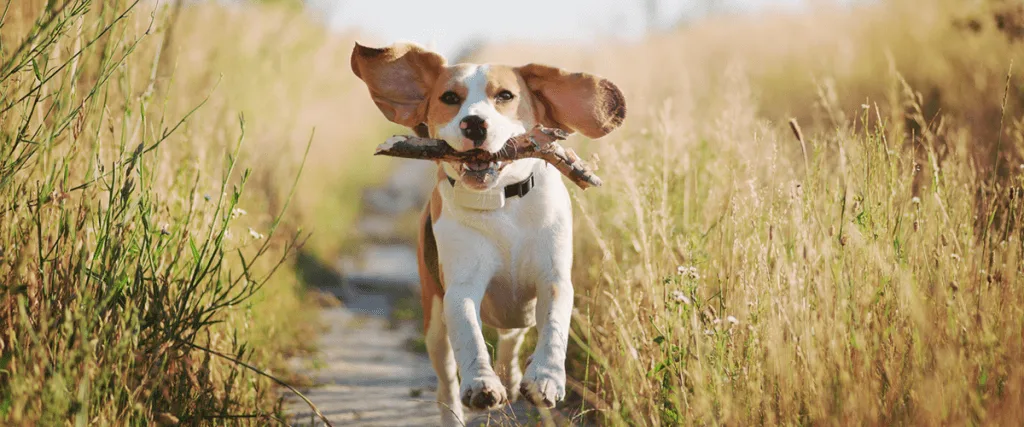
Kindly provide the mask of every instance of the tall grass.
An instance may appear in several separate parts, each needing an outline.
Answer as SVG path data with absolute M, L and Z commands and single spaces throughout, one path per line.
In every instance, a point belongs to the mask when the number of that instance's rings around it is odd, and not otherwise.
M 297 346 L 311 318 L 303 308 L 298 275 L 289 258 L 308 239 L 298 223 L 343 227 L 356 185 L 369 179 L 362 170 L 345 175 L 343 150 L 351 148 L 344 124 L 327 124 L 314 142 L 330 137 L 332 144 L 309 144 L 313 127 L 335 111 L 329 97 L 348 93 L 347 80 L 333 77 L 349 46 L 339 38 L 326 36 L 293 10 L 257 7 L 240 9 L 120 0 L 13 1 L 0 6 L 0 421 L 12 425 L 51 425 L 267 423 L 280 419 L 279 394 L 270 381 L 227 359 L 241 360 L 279 374 L 287 349 Z M 338 205 L 337 217 L 321 219 L 309 214 L 322 205 Z M 322 186 L 309 187 L 309 177 L 341 188 L 326 196 Z M 298 178 L 308 152 L 325 159 L 307 163 L 306 177 Z M 325 256 L 338 245 L 329 241 L 317 245 Z M 337 161 L 327 164 L 324 154 L 339 154 Z
M 846 12 L 821 8 L 807 13 L 715 18 L 629 46 L 602 44 L 600 49 L 494 48 L 474 59 L 509 63 L 546 62 L 607 75 L 626 92 L 631 111 L 625 127 L 605 140 L 578 147 L 600 155 L 605 188 L 577 194 L 576 301 L 569 386 L 600 421 L 615 424 L 1012 424 L 1024 419 L 1024 293 L 1021 289 L 1024 127 L 1020 45 L 992 15 L 1011 2 L 891 1 Z M 286 255 L 300 248 L 321 261 L 336 254 L 356 212 L 358 190 L 380 170 L 355 164 L 383 132 L 363 124 L 380 117 L 348 69 L 349 39 L 326 34 L 289 9 L 143 2 L 13 0 L 0 8 L 0 421 L 17 425 L 268 423 L 281 415 L 271 382 L 211 352 L 248 362 L 276 375 L 310 318 L 301 301 L 300 275 Z M 790 117 L 804 127 L 798 138 L 789 125 Z
M 658 36 L 637 46 L 606 45 L 589 52 L 524 47 L 492 49 L 479 59 L 507 62 L 543 61 L 604 74 L 621 86 L 630 102 L 630 116 L 623 131 L 581 147 L 600 155 L 605 188 L 577 195 L 575 353 L 569 363 L 571 388 L 604 423 L 639 425 L 710 424 L 744 425 L 779 424 L 1019 424 L 1024 418 L 1024 282 L 1024 242 L 1022 80 L 1010 63 L 1024 64 L 1019 43 L 999 30 L 987 12 L 951 2 L 891 2 L 840 13 L 826 9 L 796 14 L 721 18 Z M 965 16 L 977 16 L 984 27 L 967 33 L 953 23 Z M 792 116 L 803 128 L 797 137 L 787 121 Z

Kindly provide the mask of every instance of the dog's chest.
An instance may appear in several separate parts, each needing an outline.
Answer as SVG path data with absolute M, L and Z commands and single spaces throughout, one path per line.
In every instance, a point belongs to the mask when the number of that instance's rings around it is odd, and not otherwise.
M 488 325 L 501 328 L 519 328 L 532 326 L 535 322 L 536 288 L 541 281 L 550 280 L 555 270 L 566 268 L 560 260 L 571 257 L 571 209 L 567 192 L 559 176 L 549 177 L 537 177 L 539 185 L 523 198 L 513 198 L 503 209 L 485 212 L 456 209 L 447 210 L 441 217 L 442 224 L 438 234 L 441 262 L 447 264 L 446 257 L 456 264 L 450 268 L 476 268 L 477 263 L 489 266 L 494 273 L 486 285 L 485 295 L 481 303 L 481 319 Z
M 505 249 L 494 277 L 488 283 L 486 292 L 481 304 L 481 319 L 488 325 L 501 328 L 520 328 L 532 326 L 535 322 L 535 312 L 537 281 L 542 275 L 543 266 L 538 255 L 545 252 L 543 240 L 533 233 L 525 232 L 521 233 L 508 233 L 503 235 Z

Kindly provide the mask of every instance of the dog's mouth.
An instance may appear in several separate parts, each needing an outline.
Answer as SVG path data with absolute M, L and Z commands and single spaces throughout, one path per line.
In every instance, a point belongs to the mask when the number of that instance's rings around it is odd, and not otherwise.
M 464 174 L 467 173 L 476 173 L 485 172 L 489 170 L 499 170 L 503 169 L 507 162 L 495 161 L 490 162 L 469 162 L 460 164 L 460 172 Z
M 499 173 L 511 162 L 493 161 L 491 162 L 469 162 L 461 163 L 456 166 L 460 174 L 460 181 L 470 189 L 481 190 L 486 190 L 493 186 L 497 180 Z

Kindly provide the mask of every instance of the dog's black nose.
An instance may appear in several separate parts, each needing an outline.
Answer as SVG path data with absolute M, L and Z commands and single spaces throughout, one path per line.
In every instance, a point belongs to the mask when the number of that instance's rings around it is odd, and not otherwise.
M 486 138 L 487 130 L 487 125 L 485 120 L 479 116 L 475 115 L 470 115 L 462 119 L 460 123 L 461 131 L 464 137 L 473 141 L 475 147 L 481 146 Z

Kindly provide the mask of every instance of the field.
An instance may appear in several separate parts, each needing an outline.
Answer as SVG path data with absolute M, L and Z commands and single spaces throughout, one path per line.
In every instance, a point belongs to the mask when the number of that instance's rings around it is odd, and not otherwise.
M 361 125 L 363 93 L 354 91 L 356 79 L 345 72 L 352 40 L 331 34 L 287 7 L 227 7 L 179 2 L 14 0 L 0 3 L 0 358 L 0 425 L 106 425 L 265 423 L 283 416 L 277 405 L 279 391 L 265 373 L 289 380 L 284 361 L 315 333 L 314 316 L 305 306 L 302 282 L 317 278 L 295 262 L 312 265 L 337 253 L 358 207 L 359 189 L 373 179 L 372 171 L 353 167 L 351 152 L 368 151 L 386 128 Z M 228 358 L 259 368 L 260 375 Z
M 516 43 L 483 47 L 470 60 L 509 63 L 543 62 L 607 76 L 624 91 L 630 110 L 623 128 L 597 142 L 576 136 L 566 144 L 599 158 L 604 188 L 573 193 L 576 210 L 575 311 L 569 372 L 572 404 L 603 425 L 1019 424 L 1024 418 L 1024 17 L 1020 1 L 891 0 L 841 10 L 816 3 L 805 12 L 711 17 L 632 43 L 606 41 L 584 49 Z M 317 280 L 316 268 L 348 249 L 344 239 L 358 209 L 359 190 L 387 171 L 387 162 L 366 163 L 363 154 L 391 131 L 347 66 L 352 37 L 328 33 L 289 7 L 188 5 L 145 2 L 17 0 L 0 4 L 0 415 L 3 424 L 265 424 L 283 416 L 270 374 L 290 381 L 284 361 L 315 333 L 302 284 Z

